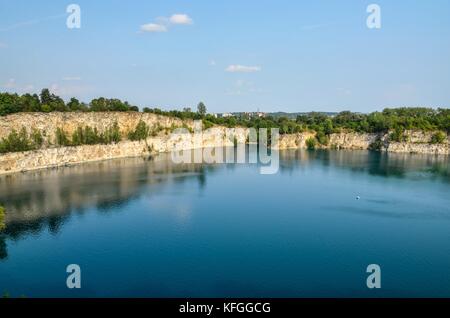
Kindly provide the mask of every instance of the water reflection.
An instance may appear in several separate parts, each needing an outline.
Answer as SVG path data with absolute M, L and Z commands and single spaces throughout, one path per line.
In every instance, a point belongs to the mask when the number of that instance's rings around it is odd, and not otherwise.
M 106 213 L 112 211 L 112 207 L 118 208 L 141 196 L 144 192 L 148 195 L 152 195 L 152 191 L 159 188 L 151 185 L 163 185 L 169 181 L 179 183 L 196 178 L 201 189 L 206 185 L 206 174 L 211 173 L 216 169 L 216 165 L 206 166 L 195 164 L 173 164 L 167 154 L 162 154 L 150 160 L 139 158 L 125 159 L 99 162 L 47 170 L 2 176 L 0 178 L 0 201 L 6 209 L 6 228 L 0 235 L 0 259 L 5 259 L 7 255 L 5 239 L 18 240 L 27 235 L 35 235 L 46 229 L 52 234 L 56 234 L 73 213 L 82 214 L 89 208 L 95 207 L 99 212 Z
M 428 177 L 443 180 L 441 181 L 450 182 L 450 158 L 447 156 L 425 155 L 400 153 L 385 153 L 365 151 L 334 151 L 320 150 L 316 151 L 294 150 L 280 151 L 280 171 L 287 172 L 305 168 L 311 165 L 319 165 L 323 167 L 329 167 L 350 170 L 356 173 L 363 173 L 377 176 L 401 178 L 415 178 Z
M 6 207 L 6 229 L 0 236 L 0 259 L 7 258 L 6 239 L 18 240 L 27 235 L 35 235 L 46 229 L 51 233 L 56 234 L 73 213 L 82 214 L 88 209 L 94 207 L 102 213 L 109 213 L 144 195 L 157 195 L 159 188 L 170 182 L 182 183 L 188 180 L 196 179 L 200 189 L 206 187 L 208 175 L 219 169 L 223 169 L 224 165 L 173 164 L 168 154 L 162 154 L 150 160 L 138 158 L 91 163 L 70 167 L 4 176 L 0 176 L 0 202 Z M 365 174 L 392 178 L 408 178 L 412 180 L 419 180 L 424 178 L 450 182 L 449 158 L 445 156 L 376 153 L 364 151 L 317 151 L 289 150 L 280 152 L 280 173 L 292 173 L 298 169 L 309 169 L 314 166 L 323 169 L 339 168 L 358 174 Z M 368 213 L 367 209 L 361 212 L 350 206 L 344 209 L 354 213 Z M 398 215 L 387 211 L 381 212 L 377 210 L 372 213 L 384 213 L 383 215 Z M 237 165 L 229 164 L 225 169 L 235 169 Z M 374 200 L 373 204 L 383 204 Z M 335 209 L 342 210 L 342 206 Z M 416 217 L 412 213 L 409 217 Z

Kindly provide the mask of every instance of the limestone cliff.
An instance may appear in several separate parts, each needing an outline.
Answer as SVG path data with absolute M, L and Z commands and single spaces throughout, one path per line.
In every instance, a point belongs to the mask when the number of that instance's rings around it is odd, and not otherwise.
M 0 139 L 7 136 L 13 129 L 19 130 L 25 127 L 29 133 L 34 129 L 39 130 L 44 136 L 46 146 L 47 145 L 55 142 L 55 135 L 57 128 L 63 128 L 66 133 L 70 136 L 79 127 L 83 127 L 88 126 L 94 129 L 95 128 L 100 132 L 104 132 L 107 128 L 112 126 L 116 121 L 119 126 L 122 136 L 126 136 L 130 131 L 134 130 L 138 123 L 142 120 L 150 127 L 155 127 L 168 128 L 174 126 L 180 126 L 184 123 L 180 119 L 147 113 L 133 112 L 72 112 L 62 113 L 55 112 L 51 113 L 21 113 L 0 117 Z M 192 126 L 192 121 L 186 121 L 187 126 Z
M 193 127 L 193 122 L 147 113 L 127 112 L 97 113 L 23 113 L 0 117 L 0 139 L 6 137 L 13 129 L 19 130 L 24 126 L 29 133 L 34 129 L 39 131 L 44 135 L 45 141 L 42 149 L 25 152 L 0 154 L 0 174 L 67 165 L 85 162 L 119 158 L 146 156 L 152 153 L 167 152 L 177 149 L 189 149 L 222 146 L 232 146 L 236 140 L 242 144 L 247 140 L 248 130 L 244 129 L 236 130 L 234 136 L 228 136 L 226 127 L 217 127 L 204 133 L 200 143 L 192 141 L 190 134 L 174 136 L 169 135 L 170 129 L 164 129 L 184 126 Z M 376 141 L 381 145 L 381 151 L 449 155 L 448 139 L 444 144 L 430 144 L 432 132 L 409 131 L 405 133 L 407 142 L 389 142 L 388 134 L 383 135 L 346 132 L 330 135 L 328 145 L 319 145 L 319 148 L 346 149 L 356 149 L 367 150 Z M 117 122 L 123 137 L 133 130 L 142 119 L 152 130 L 156 127 L 163 129 L 158 134 L 141 141 L 134 141 L 124 140 L 116 144 L 100 145 L 86 145 L 74 147 L 54 147 L 56 129 L 61 127 L 70 135 L 79 127 L 89 126 L 102 132 L 112 125 Z M 280 136 L 278 149 L 287 149 L 306 148 L 306 139 L 315 137 L 315 132 L 305 132 L 297 134 Z

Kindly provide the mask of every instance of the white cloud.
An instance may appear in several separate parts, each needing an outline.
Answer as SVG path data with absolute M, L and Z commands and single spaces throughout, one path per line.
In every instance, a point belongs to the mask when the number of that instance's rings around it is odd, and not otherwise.
M 172 24 L 188 25 L 193 24 L 193 21 L 188 15 L 184 14 L 174 14 L 169 18 L 169 22 Z
M 65 81 L 80 81 L 81 79 L 81 77 L 73 76 L 65 76 L 67 77 L 63 77 L 62 80 Z
M 70 97 L 82 95 L 88 92 L 92 91 L 92 88 L 88 86 L 76 85 L 70 85 L 62 86 L 56 83 L 55 83 L 50 86 L 49 91 L 59 96 L 66 97 Z
M 0 86 L 2 87 L 8 91 L 13 92 L 20 93 L 18 94 L 28 93 L 32 93 L 34 89 L 34 86 L 30 84 L 25 85 L 19 84 L 17 84 L 16 80 L 13 78 L 12 78 L 7 81 L 7 82 Z
M 260 88 L 256 87 L 254 83 L 253 82 L 241 79 L 239 79 L 233 83 L 233 87 L 232 88 L 227 90 L 226 93 L 229 95 L 239 96 L 239 95 L 260 94 L 265 92 Z
M 217 64 L 215 60 L 210 60 L 209 63 L 210 66 L 216 66 L 216 64 Z
M 26 21 L 19 22 L 8 26 L 2 27 L 0 27 L 0 32 L 3 32 L 17 29 L 19 28 L 32 26 L 39 23 L 49 21 L 55 19 L 65 18 L 68 15 L 64 14 L 60 14 L 58 15 L 50 16 L 39 19 L 30 20 Z
M 141 25 L 141 31 L 146 32 L 167 32 L 167 27 L 161 24 L 151 23 L 147 24 Z
M 3 87 L 8 89 L 15 88 L 16 86 L 16 82 L 14 78 L 12 78 L 8 80 L 8 82 L 3 85 Z
M 153 20 L 156 22 L 145 24 L 140 27 L 141 32 L 167 32 L 172 25 L 189 25 L 193 24 L 193 20 L 186 14 L 174 14 L 170 17 L 159 17 Z
M 30 84 L 28 85 L 27 85 L 22 89 L 26 92 L 29 92 L 30 93 L 34 91 L 34 85 Z
M 260 66 L 253 66 L 235 65 L 229 65 L 226 69 L 225 71 L 227 72 L 236 73 L 249 73 L 262 71 Z
M 6 43 L 0 42 L 0 49 L 4 48 L 8 48 L 8 45 Z

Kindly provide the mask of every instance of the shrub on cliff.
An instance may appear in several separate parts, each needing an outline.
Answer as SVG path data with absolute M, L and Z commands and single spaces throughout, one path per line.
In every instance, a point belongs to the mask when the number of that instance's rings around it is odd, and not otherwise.
M 0 142 L 0 153 L 14 152 L 18 152 L 27 151 L 35 149 L 35 145 L 33 143 L 30 139 L 24 126 L 19 133 L 13 129 L 7 138 L 3 138 Z
M 369 146 L 369 150 L 377 151 L 381 151 L 384 145 L 384 143 L 382 139 L 378 136 Z
M 309 137 L 306 141 L 306 145 L 308 150 L 314 150 L 316 147 L 316 139 L 312 137 Z
M 396 127 L 393 132 L 389 135 L 389 141 L 394 142 L 406 142 L 407 140 L 407 138 L 404 132 L 404 129 L 400 127 Z
M 107 144 L 116 143 L 121 141 L 121 136 L 119 127 L 116 121 L 112 126 L 108 127 L 102 134 L 98 132 L 97 128 L 93 128 L 89 126 L 79 127 L 73 132 L 70 144 L 72 146 L 88 145 L 101 144 Z
M 70 144 L 70 142 L 67 136 L 67 134 L 64 130 L 64 129 L 58 127 L 55 134 L 56 136 L 56 144 L 60 146 L 69 146 Z
M 447 139 L 447 135 L 443 132 L 439 131 L 432 135 L 430 143 L 431 142 L 433 144 L 444 144 Z
M 34 145 L 34 148 L 37 149 L 41 148 L 44 141 L 44 139 L 40 131 L 36 129 L 33 129 L 31 135 L 31 139 Z
M 111 127 L 107 128 L 107 130 L 101 135 L 103 135 L 102 140 L 103 138 L 104 143 L 108 144 L 113 143 L 117 143 L 121 141 L 121 137 L 119 125 L 116 121 Z
M 316 138 L 318 142 L 322 145 L 328 145 L 329 139 L 327 135 L 322 131 L 318 131 L 316 135 Z
M 137 141 L 141 140 L 146 139 L 149 135 L 150 130 L 148 126 L 144 121 L 140 120 L 136 127 L 134 131 L 129 132 L 128 137 L 129 139 L 133 141 Z

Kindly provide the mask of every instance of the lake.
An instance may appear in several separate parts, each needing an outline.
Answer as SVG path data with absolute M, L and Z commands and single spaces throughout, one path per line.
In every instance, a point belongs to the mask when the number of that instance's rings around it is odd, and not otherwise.
M 280 152 L 280 170 L 274 175 L 260 175 L 258 165 L 244 164 L 210 165 L 191 164 L 175 165 L 165 153 L 151 159 L 136 158 L 92 163 L 56 169 L 0 176 L 0 203 L 7 209 L 6 230 L 0 234 L 0 293 L 6 291 L 13 297 L 210 297 L 450 297 L 450 158 L 426 155 L 392 154 L 361 151 L 315 151 L 293 150 Z M 66 266 L 77 263 L 81 267 L 82 289 L 66 288 Z M 378 264 L 381 268 L 382 289 L 368 289 L 366 284 L 368 264 Z

